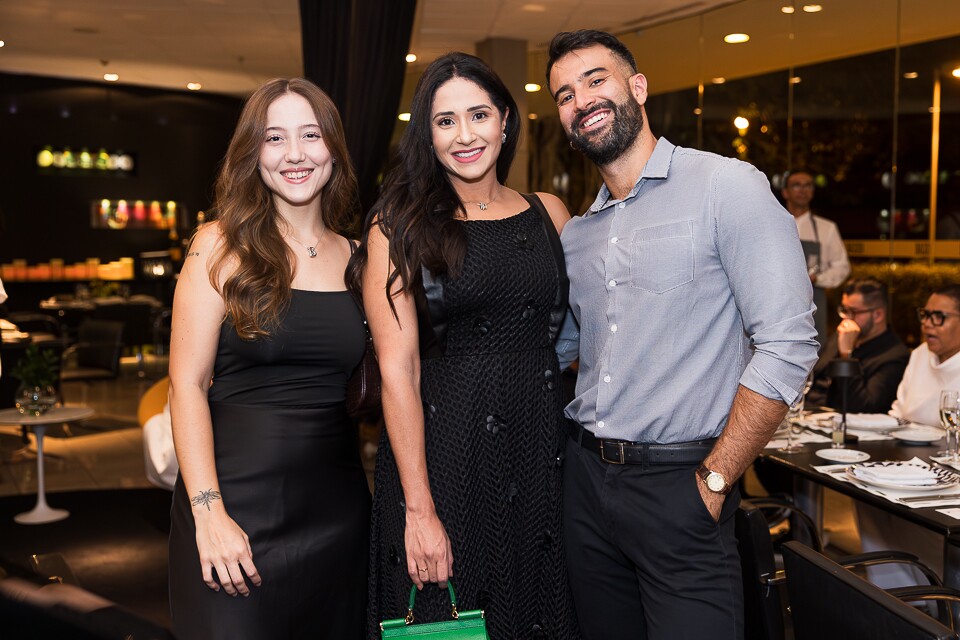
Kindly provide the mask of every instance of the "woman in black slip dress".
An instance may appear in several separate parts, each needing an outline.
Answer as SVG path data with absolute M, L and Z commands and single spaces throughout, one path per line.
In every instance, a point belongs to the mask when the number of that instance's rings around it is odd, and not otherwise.
M 386 179 L 382 195 L 366 223 L 361 245 L 348 267 L 348 283 L 361 290 L 381 369 L 386 430 L 378 451 L 372 521 L 367 638 L 378 638 L 378 621 L 405 616 L 410 586 L 453 581 L 460 609 L 485 609 L 490 638 L 579 638 L 564 565 L 561 532 L 560 452 L 563 440 L 559 370 L 553 342 L 566 309 L 566 278 L 558 232 L 569 216 L 561 201 L 547 194 L 524 196 L 503 185 L 516 151 L 521 122 L 512 96 L 492 70 L 476 57 L 454 52 L 429 65 L 414 95 L 411 120 L 399 146 L 400 163 Z M 447 592 L 430 585 L 416 597 L 416 620 L 437 621 L 450 618 Z
M 173 430 L 180 471 L 175 488 L 171 516 L 169 575 L 173 630 L 178 638 L 362 638 L 364 626 L 370 495 L 359 458 L 355 432 L 345 413 L 345 382 L 363 354 L 365 333 L 358 308 L 344 284 L 344 270 L 351 252 L 348 241 L 334 232 L 348 222 L 357 191 L 338 114 L 330 99 L 308 80 L 272 80 L 248 97 L 218 178 L 216 196 L 217 220 L 198 230 L 185 260 L 174 302 L 170 365 Z

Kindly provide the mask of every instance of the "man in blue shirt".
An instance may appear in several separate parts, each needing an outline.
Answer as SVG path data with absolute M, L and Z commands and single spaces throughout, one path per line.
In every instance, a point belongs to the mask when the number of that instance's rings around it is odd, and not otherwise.
M 743 635 L 741 581 L 732 517 L 740 501 L 734 483 L 763 447 L 796 397 L 817 357 L 810 279 L 794 221 L 775 199 L 764 176 L 747 163 L 677 146 L 653 136 L 644 112 L 648 86 L 628 49 L 612 35 L 593 30 L 558 34 L 550 45 L 547 79 L 570 143 L 596 164 L 605 183 L 590 210 L 566 224 L 562 237 L 570 282 L 570 304 L 579 328 L 579 374 L 575 397 L 566 410 L 571 430 L 564 470 L 565 544 L 577 611 L 585 638 L 739 638 Z

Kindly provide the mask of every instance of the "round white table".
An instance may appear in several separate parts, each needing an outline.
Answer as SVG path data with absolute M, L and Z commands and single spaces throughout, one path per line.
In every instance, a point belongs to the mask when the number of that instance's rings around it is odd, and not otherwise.
M 61 520 L 70 516 L 67 510 L 50 508 L 46 502 L 45 487 L 43 439 L 48 425 L 85 419 L 94 414 L 94 410 L 86 407 L 55 407 L 39 416 L 21 414 L 17 409 L 0 410 L 0 425 L 17 425 L 32 429 L 35 435 L 37 452 L 37 503 L 31 511 L 15 515 L 15 521 L 21 524 L 42 524 Z

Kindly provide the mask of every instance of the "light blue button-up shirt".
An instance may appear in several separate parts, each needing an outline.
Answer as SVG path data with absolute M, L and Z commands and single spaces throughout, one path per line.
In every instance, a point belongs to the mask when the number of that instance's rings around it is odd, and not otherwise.
M 622 201 L 613 199 L 605 184 L 588 212 L 565 225 L 562 238 L 570 283 L 570 306 L 579 325 L 579 372 L 575 398 L 565 413 L 600 437 L 655 443 L 681 442 L 719 436 L 725 425 L 738 384 L 769 398 L 792 404 L 817 358 L 811 285 L 794 221 L 775 199 L 764 176 L 748 163 L 676 146 L 661 137 L 631 192 Z M 561 361 L 572 360 L 575 328 L 568 324 L 558 344 Z

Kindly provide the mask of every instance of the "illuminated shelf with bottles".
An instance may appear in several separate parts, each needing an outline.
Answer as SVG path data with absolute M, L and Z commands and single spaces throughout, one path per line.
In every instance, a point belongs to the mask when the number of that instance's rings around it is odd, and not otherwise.
M 134 258 L 122 256 L 119 260 L 102 263 L 99 258 L 89 258 L 82 262 L 67 264 L 61 259 L 53 258 L 47 262 L 28 264 L 26 260 L 16 259 L 8 263 L 0 263 L 0 277 L 5 282 L 81 281 L 100 280 L 118 281 L 134 279 Z
M 82 147 L 79 151 L 74 151 L 68 146 L 58 148 L 51 145 L 47 145 L 36 152 L 36 164 L 38 172 L 42 175 L 90 175 L 126 177 L 136 175 L 137 164 L 135 154 L 120 150 L 108 152 L 104 147 L 92 152 L 86 147 Z
M 115 230 L 136 229 L 168 230 L 177 228 L 178 219 L 186 220 L 186 210 L 183 203 L 172 201 L 129 199 L 99 199 L 91 202 L 90 208 L 91 216 L 91 227 L 97 229 L 111 229 Z

